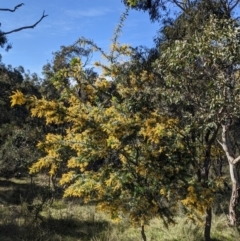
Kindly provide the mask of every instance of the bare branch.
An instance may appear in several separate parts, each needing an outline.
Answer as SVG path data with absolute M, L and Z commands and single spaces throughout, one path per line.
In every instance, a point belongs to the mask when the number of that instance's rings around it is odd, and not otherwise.
M 217 138 L 218 143 L 221 145 L 226 155 L 228 160 L 231 165 L 236 165 L 240 160 L 240 156 L 239 156 L 236 158 L 235 158 L 233 153 L 231 144 L 228 138 L 228 129 L 229 127 L 225 125 L 222 125 L 222 144 Z
M 172 0 L 173 3 L 177 6 L 184 12 L 186 12 L 186 8 L 184 8 L 182 3 L 181 3 L 177 0 Z
M 217 138 L 217 142 L 223 147 L 223 145 Z
M 235 10 L 235 7 L 239 4 L 239 0 L 237 0 L 234 4 L 234 1 L 230 1 L 229 6 L 228 6 L 231 13 L 234 8 Z M 230 7 L 231 3 L 233 3 L 232 7 L 231 5 Z
M 227 157 L 229 163 L 233 165 L 234 165 L 239 162 L 240 158 L 240 156 L 236 158 L 234 156 L 233 149 L 232 151 L 232 146 L 228 137 L 229 126 L 225 125 L 222 125 L 222 143 L 219 142 L 219 143 L 222 147 Z
M 240 156 L 238 156 L 238 157 L 234 159 L 233 164 L 234 165 L 236 165 L 240 160 Z
M 13 32 L 17 32 L 25 29 L 28 29 L 36 27 L 43 19 L 44 18 L 48 16 L 49 15 L 45 15 L 45 11 L 44 11 L 41 18 L 34 24 L 29 26 L 26 26 L 15 29 L 8 32 L 2 32 L 0 35 L 1 36 L 13 33 Z
M 5 11 L 14 12 L 20 7 L 24 5 L 24 3 L 22 3 L 17 5 L 13 8 L 15 9 L 0 8 L 0 11 Z

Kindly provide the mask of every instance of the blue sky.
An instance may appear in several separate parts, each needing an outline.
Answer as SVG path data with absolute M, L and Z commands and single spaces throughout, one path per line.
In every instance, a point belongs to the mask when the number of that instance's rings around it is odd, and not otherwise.
M 7 12 L 1 12 L 1 17 L 2 31 L 8 31 L 12 29 L 26 25 L 30 25 L 36 22 L 41 16 L 44 10 L 49 16 L 42 21 L 35 29 L 30 29 L 8 35 L 9 43 L 12 43 L 13 47 L 8 53 L 1 48 L 2 62 L 6 64 L 10 64 L 14 67 L 21 65 L 27 70 L 41 74 L 42 66 L 52 60 L 52 52 L 59 50 L 62 45 L 66 46 L 72 44 L 79 38 L 83 36 L 93 40 L 102 48 L 107 50 L 110 44 L 114 31 L 125 8 L 121 0 L 96 0 L 92 1 L 88 0 L 42 0 L 38 1 L 28 0 L 22 0 L 26 4 L 13 13 Z M 149 47 L 153 46 L 153 38 L 156 34 L 160 26 L 156 23 L 154 24 L 150 22 L 148 14 L 131 10 L 129 15 L 124 25 L 123 32 L 119 42 L 130 44 L 134 46 L 144 45 Z M 3 1 L 0 6 L 2 8 L 12 8 L 22 2 L 18 0 Z

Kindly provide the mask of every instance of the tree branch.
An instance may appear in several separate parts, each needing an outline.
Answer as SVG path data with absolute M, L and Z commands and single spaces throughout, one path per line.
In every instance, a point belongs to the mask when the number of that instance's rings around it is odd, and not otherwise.
M 234 4 L 233 2 L 235 1 L 230 1 L 230 2 L 228 7 L 230 11 L 231 13 L 234 8 L 235 10 L 235 7 L 239 4 L 239 0 L 237 0 Z M 232 7 L 231 5 L 230 7 L 231 3 L 233 3 Z
M 177 0 L 172 0 L 173 3 L 177 6 L 184 12 L 186 13 L 186 8 L 183 7 L 181 3 Z
M 15 9 L 0 8 L 0 11 L 5 11 L 14 12 L 20 7 L 24 5 L 24 3 L 22 3 L 17 5 L 13 8 Z
M 233 165 L 237 164 L 240 160 L 240 156 L 238 156 L 238 157 L 234 159 L 233 164 Z
M 235 158 L 232 148 L 231 144 L 228 138 L 228 129 L 229 127 L 225 125 L 222 125 L 222 143 L 219 142 L 221 141 L 218 141 L 219 143 L 222 147 L 226 155 L 228 160 L 231 163 L 229 164 L 236 165 L 240 160 L 240 156 L 239 156 L 236 158 Z
M 217 142 L 222 146 L 223 149 L 223 145 L 217 138 Z
M 11 34 L 11 33 L 21 31 L 21 30 L 33 28 L 37 26 L 43 19 L 44 18 L 48 16 L 49 15 L 45 15 L 45 11 L 44 11 L 41 18 L 34 24 L 29 26 L 26 26 L 15 29 L 8 32 L 4 32 L 0 33 L 0 37 L 4 35 Z
M 229 127 L 225 125 L 222 125 L 222 143 L 221 145 L 227 157 L 228 160 L 232 165 L 234 158 L 232 151 L 231 146 L 228 139 L 228 129 Z

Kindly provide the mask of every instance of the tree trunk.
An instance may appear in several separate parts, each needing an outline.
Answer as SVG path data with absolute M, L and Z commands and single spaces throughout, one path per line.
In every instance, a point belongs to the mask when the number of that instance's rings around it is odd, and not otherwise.
M 211 145 L 210 143 L 207 147 L 205 155 L 204 165 L 202 171 L 203 186 L 207 188 L 208 188 L 209 171 L 211 159 L 210 160 L 211 154 Z M 206 217 L 205 224 L 204 235 L 205 241 L 211 241 L 211 231 L 212 213 L 212 208 L 210 207 L 209 206 L 206 210 Z M 207 139 L 206 138 L 206 142 L 209 143 Z
M 236 166 L 230 163 L 229 163 L 231 179 L 232 181 L 232 191 L 229 206 L 229 213 L 228 217 L 230 224 L 230 225 L 235 226 L 237 225 L 238 214 L 237 213 L 237 206 L 239 202 L 239 193 L 240 185 L 238 175 L 236 168 Z
M 227 157 L 227 159 L 229 163 L 229 168 L 232 185 L 232 192 L 229 205 L 229 213 L 228 217 L 230 225 L 235 226 L 237 225 L 238 215 L 237 210 L 237 206 L 239 202 L 239 192 L 240 188 L 239 175 L 237 169 L 238 164 L 240 161 L 240 156 L 236 157 L 232 147 L 232 145 L 229 139 L 228 134 L 229 130 L 229 126 L 226 125 L 222 125 L 222 143 L 220 143 Z
M 204 233 L 205 241 L 211 241 L 211 236 L 210 238 L 211 230 L 212 214 L 212 209 L 211 207 L 206 210 L 206 215 L 205 228 Z
M 144 225 L 142 225 L 141 229 L 142 227 L 141 233 L 142 239 L 143 241 L 147 241 L 147 240 L 144 229 Z

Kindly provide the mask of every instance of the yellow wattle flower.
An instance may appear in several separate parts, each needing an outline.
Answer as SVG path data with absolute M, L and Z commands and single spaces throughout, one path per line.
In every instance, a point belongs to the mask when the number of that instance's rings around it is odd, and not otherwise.
M 26 103 L 26 99 L 22 92 L 21 92 L 17 90 L 18 91 L 13 91 L 14 94 L 10 96 L 11 100 L 11 107 L 15 106 L 16 105 L 22 105 Z

